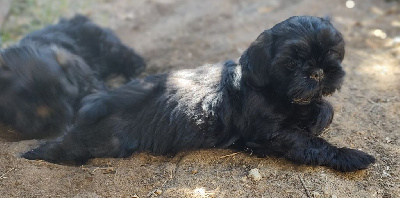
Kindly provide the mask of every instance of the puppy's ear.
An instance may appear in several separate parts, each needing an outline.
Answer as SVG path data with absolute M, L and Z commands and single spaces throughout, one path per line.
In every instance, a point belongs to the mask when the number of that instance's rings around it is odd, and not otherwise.
M 52 46 L 51 49 L 53 50 L 56 60 L 62 67 L 66 67 L 66 66 L 68 62 L 71 58 L 71 56 L 74 56 L 68 52 L 67 51 L 62 49 L 55 46 Z
M 61 48 L 53 46 L 51 48 L 54 54 L 56 60 L 61 67 L 65 74 L 69 82 L 76 87 L 78 87 L 86 92 L 95 87 L 91 86 L 99 84 L 96 79 L 94 73 L 90 67 L 86 63 L 82 58 L 67 51 Z
M 242 78 L 245 82 L 250 84 L 252 86 L 258 87 L 262 87 L 268 84 L 268 76 L 270 66 L 273 58 L 272 55 L 272 47 L 273 43 L 272 32 L 271 30 L 266 30 L 260 35 L 258 37 L 242 55 L 239 61 L 242 67 Z
M 92 74 L 92 70 L 91 69 L 82 58 L 67 51 L 61 48 L 55 47 L 57 46 L 52 46 L 51 48 L 54 54 L 55 58 L 58 63 L 66 73 L 72 77 L 72 76 L 76 76 L 81 74 L 83 75 L 87 75 Z

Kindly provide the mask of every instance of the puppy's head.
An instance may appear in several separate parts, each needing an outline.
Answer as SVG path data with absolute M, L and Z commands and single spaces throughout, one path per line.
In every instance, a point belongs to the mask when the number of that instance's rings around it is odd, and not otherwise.
M 72 119 L 74 109 L 73 106 L 80 93 L 80 90 L 86 86 L 80 82 L 86 81 L 85 74 L 89 68 L 83 62 L 67 52 L 56 48 L 35 48 L 24 46 L 17 46 L 0 51 L 0 121 L 11 126 L 19 132 L 27 136 L 41 134 L 56 130 L 63 126 L 68 120 Z
M 344 41 L 340 32 L 336 30 L 328 20 L 322 18 L 307 16 L 301 16 L 299 17 L 292 17 L 276 25 L 272 28 L 263 32 L 250 46 L 240 58 L 240 64 L 242 65 L 243 81 L 253 87 L 261 90 L 265 88 L 272 89 L 275 94 L 288 101 L 298 104 L 308 104 L 313 101 L 320 100 L 323 96 L 332 94 L 335 90 L 340 89 L 345 73 L 341 66 L 344 55 Z

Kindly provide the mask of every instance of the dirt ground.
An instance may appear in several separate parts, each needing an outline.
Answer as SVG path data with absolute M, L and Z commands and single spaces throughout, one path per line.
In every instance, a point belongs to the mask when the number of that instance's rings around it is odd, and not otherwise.
M 346 41 L 346 56 L 343 64 L 347 74 L 342 90 L 329 98 L 335 109 L 335 117 L 330 129 L 321 136 L 334 144 L 363 150 L 375 156 L 378 160 L 370 169 L 345 174 L 323 167 L 298 166 L 282 159 L 272 158 L 260 158 L 228 150 L 207 150 L 183 152 L 172 158 L 155 156 L 144 153 L 134 155 L 126 159 L 93 159 L 86 165 L 77 167 L 51 164 L 43 161 L 29 161 L 18 157 L 22 153 L 39 144 L 38 140 L 18 141 L 0 140 L 0 197 L 277 197 L 386 197 L 400 197 L 400 33 L 400 1 L 354 0 L 355 8 L 346 8 L 346 0 L 259 0 L 201 0 L 164 0 L 74 1 L 28 0 L 14 2 L 1 29 L 3 47 L 12 43 L 31 30 L 56 21 L 59 16 L 70 16 L 76 12 L 88 15 L 101 25 L 111 27 L 128 44 L 136 49 L 147 61 L 148 67 L 144 75 L 197 66 L 237 58 L 262 31 L 293 15 L 330 16 L 334 25 L 343 33 Z M 255 181 L 247 177 L 250 169 L 258 168 L 263 179 Z M 7 132 L 8 128 L 3 128 L 1 132 Z M 347 6 L 351 6 L 351 1 L 347 1 Z

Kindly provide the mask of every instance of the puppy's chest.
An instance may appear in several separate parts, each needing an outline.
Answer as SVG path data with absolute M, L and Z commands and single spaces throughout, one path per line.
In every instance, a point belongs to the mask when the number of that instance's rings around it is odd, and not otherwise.
M 316 119 L 311 107 L 303 107 L 299 108 L 289 104 L 287 105 L 275 105 L 270 103 L 266 104 L 260 105 L 253 109 L 254 113 L 246 113 L 254 116 L 247 116 L 256 120 L 252 121 L 254 122 L 249 121 L 248 123 L 252 123 L 256 126 L 262 126 L 268 130 L 272 132 L 282 130 L 298 130 L 307 131 L 314 121 Z
M 286 114 L 285 118 L 283 123 L 284 123 L 283 127 L 290 129 L 300 130 L 305 132 L 309 131 L 309 129 L 314 123 L 315 125 L 315 121 L 317 118 L 317 114 L 316 116 L 312 106 L 305 106 L 303 107 L 295 107 L 291 109 L 291 111 Z

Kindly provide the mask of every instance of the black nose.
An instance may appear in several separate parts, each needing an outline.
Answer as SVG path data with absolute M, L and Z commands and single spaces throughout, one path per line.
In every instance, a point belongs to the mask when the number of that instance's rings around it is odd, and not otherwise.
M 317 81 L 321 81 L 323 79 L 324 75 L 324 73 L 322 69 L 317 69 L 319 70 L 315 70 L 311 75 L 310 78 L 315 80 Z

